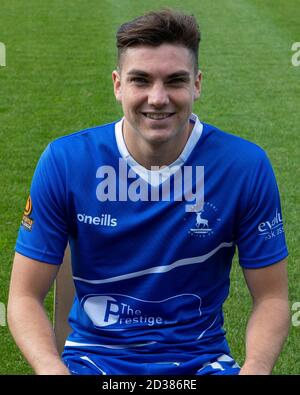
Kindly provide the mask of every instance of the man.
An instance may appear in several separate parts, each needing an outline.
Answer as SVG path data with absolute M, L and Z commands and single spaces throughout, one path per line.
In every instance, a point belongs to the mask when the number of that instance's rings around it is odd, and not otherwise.
M 194 17 L 171 11 L 165 10 L 147 14 L 121 26 L 117 34 L 118 68 L 112 74 L 115 97 L 122 105 L 124 117 L 117 122 L 79 132 L 56 140 L 47 147 L 37 166 L 17 242 L 11 281 L 8 313 L 10 329 L 18 345 L 37 374 L 270 374 L 287 335 L 289 323 L 286 264 L 287 250 L 284 237 L 278 189 L 271 166 L 263 150 L 251 143 L 203 123 L 192 112 L 193 102 L 200 97 L 201 74 L 198 70 L 198 49 L 200 34 Z M 230 269 L 236 246 L 253 303 L 246 336 L 246 358 L 241 369 L 231 355 L 223 328 L 222 306 L 228 295 Z M 53 331 L 43 306 L 43 301 L 57 274 L 68 241 L 70 243 L 76 296 L 70 315 L 70 324 L 73 331 L 67 339 L 62 359 L 57 352 Z

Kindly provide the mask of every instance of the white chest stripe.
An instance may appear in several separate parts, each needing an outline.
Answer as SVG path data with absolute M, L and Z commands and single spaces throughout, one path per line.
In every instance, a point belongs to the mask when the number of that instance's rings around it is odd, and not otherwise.
M 143 343 L 136 343 L 125 345 L 118 344 L 118 345 L 107 344 L 103 344 L 85 343 L 75 342 L 67 340 L 65 343 L 65 346 L 68 347 L 91 347 L 89 346 L 96 347 L 100 347 L 112 349 L 123 349 L 141 347 L 155 344 L 158 342 L 154 341 Z
M 92 284 L 102 284 L 116 282 L 126 280 L 133 278 L 138 277 L 145 275 L 157 273 L 164 273 L 172 270 L 178 267 L 194 264 L 201 263 L 207 260 L 215 254 L 219 249 L 226 247 L 232 247 L 233 243 L 224 242 L 217 247 L 213 250 L 206 254 L 201 256 L 187 258 L 175 261 L 171 264 L 167 265 L 157 266 L 147 269 L 135 272 L 113 277 L 108 278 L 104 279 L 94 280 L 85 279 L 80 277 L 73 276 L 73 280 L 80 281 Z

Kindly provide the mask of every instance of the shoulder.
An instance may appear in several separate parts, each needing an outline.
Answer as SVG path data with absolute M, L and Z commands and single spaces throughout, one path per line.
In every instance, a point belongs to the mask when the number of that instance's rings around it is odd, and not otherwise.
M 91 165 L 98 163 L 100 157 L 99 152 L 101 152 L 101 157 L 109 158 L 114 157 L 117 149 L 115 138 L 115 126 L 117 121 L 107 124 L 93 127 L 86 129 L 57 138 L 48 144 L 41 156 L 38 163 L 38 167 L 45 169 L 52 173 L 56 168 L 56 173 L 62 177 L 71 171 L 77 173 L 81 171 L 87 171 Z
M 264 149 L 255 143 L 241 137 L 230 132 L 224 131 L 213 125 L 203 123 L 203 132 L 205 143 L 215 154 L 218 153 L 218 157 L 226 158 L 231 161 L 237 164 L 249 166 L 258 164 L 258 162 L 263 162 L 268 161 L 266 153 Z
M 115 125 L 117 121 L 114 122 L 89 128 L 66 135 L 60 137 L 52 141 L 49 145 L 53 150 L 58 150 L 61 148 L 68 148 L 72 147 L 73 151 L 77 147 L 84 146 L 90 142 L 97 143 L 101 143 L 105 141 L 109 142 L 114 136 Z

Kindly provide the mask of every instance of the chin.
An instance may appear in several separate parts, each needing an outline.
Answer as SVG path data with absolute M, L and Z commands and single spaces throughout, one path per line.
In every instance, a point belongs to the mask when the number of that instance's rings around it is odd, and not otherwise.
M 162 143 L 170 141 L 174 136 L 171 132 L 167 131 L 158 130 L 156 131 L 152 131 L 148 133 L 145 136 L 146 140 L 152 143 Z

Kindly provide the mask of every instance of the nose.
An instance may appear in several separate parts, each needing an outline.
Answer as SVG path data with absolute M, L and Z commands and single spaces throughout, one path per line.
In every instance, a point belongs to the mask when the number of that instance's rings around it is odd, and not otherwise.
M 168 104 L 169 104 L 169 97 L 168 93 L 166 89 L 162 83 L 156 83 L 152 85 L 148 94 L 148 104 L 158 108 L 163 107 Z

